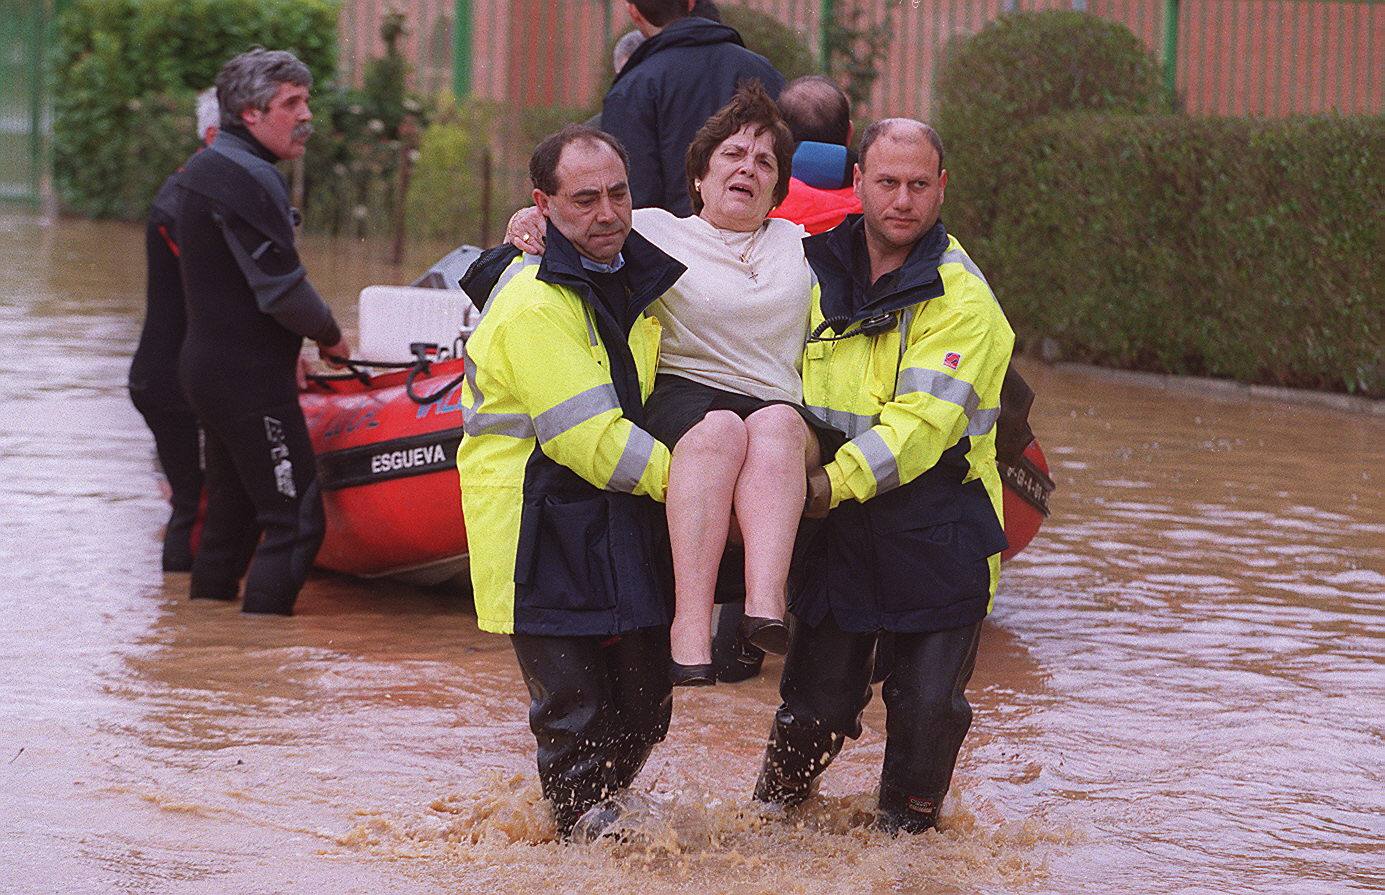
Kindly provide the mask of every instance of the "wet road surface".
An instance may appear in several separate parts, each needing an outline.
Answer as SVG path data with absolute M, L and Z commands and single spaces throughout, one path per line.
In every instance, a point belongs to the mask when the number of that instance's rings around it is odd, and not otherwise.
M 775 700 L 776 661 L 758 681 L 678 694 L 672 731 L 636 783 L 656 805 L 645 844 L 577 848 L 555 844 L 535 779 L 524 688 L 505 639 L 480 633 L 459 596 L 322 575 L 310 580 L 291 619 L 244 616 L 231 606 L 187 602 L 185 576 L 158 572 L 161 503 L 151 438 L 126 397 L 124 377 L 142 317 L 142 231 L 129 225 L 68 222 L 46 229 L 23 217 L 0 217 L 0 465 L 0 837 L 0 892 L 740 893 L 1341 893 L 1385 890 L 1385 418 L 1281 403 L 1165 391 L 1068 370 L 1025 367 L 1038 396 L 1033 419 L 1059 483 L 1051 518 L 1027 552 L 1007 565 L 969 694 L 977 713 L 939 833 L 894 841 L 865 828 L 883 748 L 879 699 L 866 711 L 866 733 L 830 769 L 820 797 L 789 818 L 762 819 L 746 807 Z M 383 250 L 309 240 L 305 255 L 315 282 L 350 322 L 358 288 L 408 278 L 440 252 L 420 249 L 400 273 L 373 261 Z

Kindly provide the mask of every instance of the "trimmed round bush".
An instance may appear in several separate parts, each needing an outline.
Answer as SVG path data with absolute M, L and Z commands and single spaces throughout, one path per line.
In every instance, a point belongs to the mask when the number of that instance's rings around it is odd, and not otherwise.
M 1159 110 L 1164 102 L 1157 62 L 1140 41 L 1126 26 L 1081 12 L 1047 11 L 1004 14 L 978 33 L 956 41 L 947 50 L 937 72 L 935 94 L 937 112 L 934 123 L 944 141 L 950 178 L 945 220 L 961 238 L 977 242 L 991 235 L 1000 189 L 1007 181 L 1027 174 L 1019 165 L 1025 126 L 1046 116 L 1070 112 L 1145 113 Z

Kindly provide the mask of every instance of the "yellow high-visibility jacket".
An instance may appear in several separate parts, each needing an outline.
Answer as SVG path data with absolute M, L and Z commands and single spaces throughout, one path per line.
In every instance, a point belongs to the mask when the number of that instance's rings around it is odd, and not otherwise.
M 478 624 L 489 632 L 573 636 L 608 635 L 667 623 L 669 594 L 663 511 L 670 461 L 670 451 L 641 428 L 643 403 L 652 389 L 658 356 L 659 324 L 642 311 L 677 280 L 685 268 L 633 232 L 622 251 L 629 292 L 626 306 L 611 308 L 594 288 L 573 246 L 550 225 L 544 258 L 513 253 L 485 303 L 482 320 L 465 345 L 466 377 L 462 390 L 464 433 L 457 456 Z M 463 281 L 470 294 L 477 295 L 476 282 Z M 506 256 L 491 264 L 492 276 Z
M 983 276 L 957 241 L 938 223 L 917 245 L 901 269 L 869 285 L 869 262 L 859 215 L 830 232 L 808 240 L 804 246 L 821 288 L 803 361 L 805 405 L 849 436 L 827 465 L 833 507 L 810 551 L 793 603 L 798 616 L 814 625 L 830 611 L 843 630 L 932 631 L 979 622 L 992 606 L 1004 542 L 1000 481 L 994 455 L 1001 386 L 1013 348 L 1014 334 Z

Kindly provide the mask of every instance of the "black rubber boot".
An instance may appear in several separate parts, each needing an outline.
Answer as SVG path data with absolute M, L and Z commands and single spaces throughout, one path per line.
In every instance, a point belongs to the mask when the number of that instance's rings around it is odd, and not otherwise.
M 194 556 L 191 546 L 191 533 L 196 520 L 195 509 L 192 518 L 185 518 L 176 509 L 167 524 L 161 555 L 161 567 L 163 572 L 191 572 Z
M 654 745 L 665 737 L 671 713 L 671 687 L 665 677 L 668 659 L 667 630 L 662 628 L 628 632 L 611 643 L 599 637 L 565 637 L 513 635 L 511 639 L 531 698 L 529 721 L 536 740 L 538 770 L 543 793 L 551 803 L 559 834 L 566 838 L 582 814 L 629 785 L 644 764 Z
M 886 747 L 881 776 L 878 827 L 892 833 L 919 833 L 936 826 L 941 806 L 949 788 L 957 756 L 972 720 L 972 711 L 964 691 L 974 666 L 980 631 L 980 623 L 957 629 L 927 633 L 895 635 L 891 672 L 881 690 L 886 706 Z
M 744 641 L 740 635 L 740 622 L 744 615 L 744 602 L 722 603 L 713 639 L 713 662 L 716 680 L 723 683 L 734 683 L 753 678 L 761 674 L 765 652 Z
M 926 795 L 912 794 L 882 784 L 879 799 L 879 812 L 876 822 L 878 828 L 893 835 L 921 833 L 936 827 L 943 794 L 930 794 Z
M 782 706 L 776 714 L 754 795 L 756 800 L 793 806 L 801 803 L 811 795 L 816 780 L 841 750 L 845 736 L 831 731 L 821 723 L 799 721 Z

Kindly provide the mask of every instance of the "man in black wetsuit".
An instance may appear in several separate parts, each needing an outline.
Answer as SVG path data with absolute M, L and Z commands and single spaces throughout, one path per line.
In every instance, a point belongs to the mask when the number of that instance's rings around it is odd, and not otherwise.
M 200 546 L 192 567 L 191 598 L 234 600 L 240 579 L 245 574 L 244 612 L 289 614 L 323 537 L 324 523 L 313 452 L 298 400 L 295 371 L 303 338 L 315 339 L 323 357 L 347 357 L 350 349 L 325 302 L 308 281 L 295 247 L 296 210 L 290 207 L 286 183 L 273 162 L 300 157 L 311 130 L 308 97 L 313 77 L 290 52 L 255 49 L 229 60 L 215 79 L 222 129 L 212 146 L 189 161 L 179 182 L 179 208 L 176 223 L 187 302 L 187 332 L 179 363 L 183 387 L 204 430 L 208 509 Z
M 146 316 L 127 382 L 132 402 L 153 434 L 160 465 L 170 486 L 171 513 L 165 528 L 161 565 L 164 572 L 189 572 L 193 561 L 192 536 L 203 486 L 198 423 L 178 381 L 177 364 L 186 326 L 186 312 L 175 227 L 178 197 L 177 182 L 183 171 L 181 167 L 165 180 L 152 203 L 146 227 Z M 218 133 L 219 115 L 213 90 L 209 89 L 197 98 L 197 131 L 205 146 L 210 144 Z

